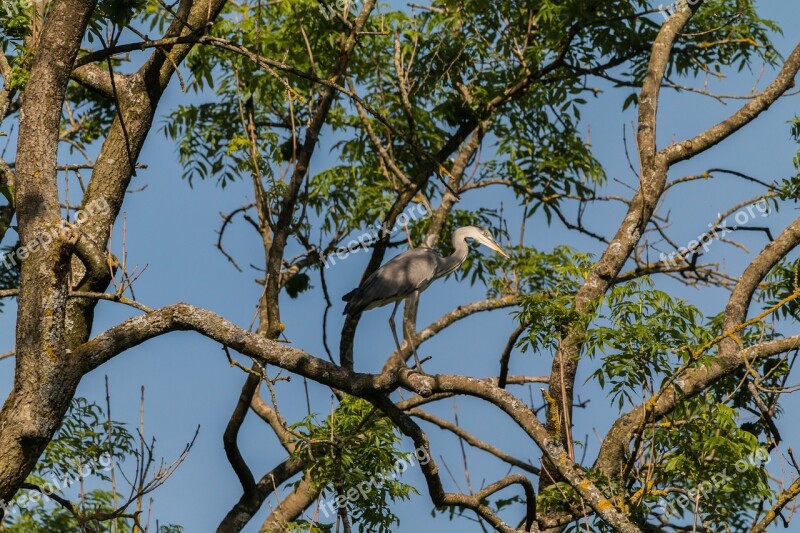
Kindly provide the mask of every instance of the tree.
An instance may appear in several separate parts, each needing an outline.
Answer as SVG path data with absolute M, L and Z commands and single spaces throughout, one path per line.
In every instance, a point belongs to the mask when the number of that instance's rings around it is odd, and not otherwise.
M 147 505 L 145 497 L 164 484 L 186 457 L 195 440 L 189 443 L 182 454 L 172 463 L 156 465 L 154 453 L 155 438 L 147 441 L 144 432 L 144 389 L 142 389 L 141 415 L 137 438 L 122 423 L 111 419 L 109 395 L 104 408 L 81 397 L 74 398 L 65 416 L 64 422 L 48 445 L 43 455 L 15 498 L 2 506 L 5 515 L 2 530 L 11 533 L 55 533 L 75 531 L 90 532 L 105 530 L 125 532 L 134 531 L 147 531 L 154 520 L 158 533 L 171 533 L 183 531 L 181 527 L 173 524 L 162 525 L 151 516 L 152 499 Z M 94 487 L 93 478 L 101 480 L 108 488 Z M 68 492 L 77 493 L 77 502 L 66 497 Z M 129 468 L 123 468 L 125 462 Z
M 702 155 L 754 121 L 793 86 L 800 63 L 800 45 L 783 58 L 769 40 L 780 30 L 747 0 L 682 1 L 665 9 L 643 1 L 438 1 L 429 6 L 302 0 L 234 4 L 215 0 L 180 0 L 177 4 L 73 0 L 4 3 L 1 114 L 14 128 L 15 160 L 2 163 L 2 238 L 20 236 L 4 263 L 2 296 L 17 296 L 14 386 L 0 413 L 0 498 L 8 502 L 23 486 L 61 424 L 82 377 L 118 355 L 154 337 L 186 329 L 217 341 L 244 375 L 244 385 L 223 437 L 226 455 L 243 488 L 240 500 L 221 520 L 218 531 L 240 531 L 279 486 L 292 489 L 261 526 L 268 531 L 289 529 L 390 531 L 395 525 L 390 503 L 416 491 L 391 475 L 404 460 L 419 463 L 432 505 L 455 515 L 470 513 L 499 531 L 536 531 L 584 528 L 621 531 L 767 528 L 800 491 L 800 479 L 781 486 L 768 477 L 763 454 L 783 447 L 776 423 L 800 338 L 784 330 L 796 318 L 798 289 L 794 249 L 800 242 L 800 219 L 781 229 L 736 278 L 705 258 L 709 241 L 731 238 L 724 219 L 742 210 L 777 209 L 796 199 L 797 177 L 769 183 L 728 168 L 669 180 L 673 167 Z M 235 180 L 251 180 L 255 200 L 224 216 L 217 247 L 239 269 L 222 240 L 240 215 L 257 231 L 263 248 L 256 331 L 247 330 L 208 310 L 179 302 L 156 310 L 132 298 L 136 274 L 110 242 L 145 140 L 151 135 L 159 101 L 172 79 L 209 99 L 167 111 L 166 135 L 178 142 L 186 180 L 215 179 L 221 188 Z M 390 250 L 411 243 L 445 249 L 455 226 L 480 223 L 511 241 L 506 212 L 464 209 L 464 200 L 494 187 L 515 195 L 522 232 L 531 216 L 597 242 L 598 254 L 565 246 L 542 252 L 520 237 L 509 261 L 473 256 L 456 278 L 486 288 L 487 298 L 456 309 L 419 329 L 415 302 L 404 311 L 405 330 L 414 332 L 375 375 L 356 371 L 354 341 L 360 316 L 344 320 L 337 356 L 312 354 L 282 342 L 282 309 L 311 296 L 311 275 L 318 276 L 323 293 L 317 304 L 331 308 L 324 267 L 361 248 L 371 253 L 362 279 L 378 268 Z M 503 351 L 497 377 L 415 373 L 406 366 L 411 350 L 478 312 L 511 309 L 517 323 Z M 693 86 L 701 78 L 765 65 L 775 77 L 724 120 L 688 140 L 667 143 L 656 134 L 661 90 L 696 91 L 724 101 L 730 99 Z M 582 132 L 581 113 L 601 88 L 627 93 L 624 107 L 637 106 L 635 189 L 617 195 Z M 761 185 L 764 192 L 737 204 L 688 245 L 680 247 L 660 206 L 687 183 L 728 174 Z M 430 438 L 415 418 L 438 426 L 516 470 L 477 490 L 446 491 Z M 541 464 L 534 467 L 423 407 L 449 397 L 479 399 L 518 424 Z M 590 369 L 618 412 L 592 463 L 575 454 L 576 377 L 580 367 Z M 338 400 L 327 414 L 290 423 L 281 416 L 275 384 L 285 371 L 331 391 Z M 237 446 L 240 428 L 251 409 L 269 426 L 289 457 L 258 479 Z M 731 290 L 726 307 L 708 316 L 670 291 L 669 281 Z M 510 375 L 509 360 L 516 347 L 553 359 L 547 376 Z M 91 336 L 99 300 L 130 306 L 142 313 Z M 612 227 L 596 230 L 583 215 L 612 202 Z M 514 387 L 545 382 L 541 415 Z M 331 144 L 339 164 L 314 172 L 310 166 L 322 143 Z M 65 200 L 58 179 L 81 185 L 80 215 Z M 404 456 L 398 445 L 401 434 L 414 440 L 415 456 Z

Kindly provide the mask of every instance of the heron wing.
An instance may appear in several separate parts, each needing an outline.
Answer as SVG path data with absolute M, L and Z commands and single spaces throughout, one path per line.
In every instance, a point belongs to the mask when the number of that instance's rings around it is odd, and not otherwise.
M 403 253 L 393 258 L 368 277 L 361 286 L 345 295 L 342 299 L 348 302 L 344 314 L 354 315 L 366 310 L 384 305 L 406 297 L 418 290 L 424 290 L 435 278 L 437 263 L 436 253 L 430 248 L 417 248 Z

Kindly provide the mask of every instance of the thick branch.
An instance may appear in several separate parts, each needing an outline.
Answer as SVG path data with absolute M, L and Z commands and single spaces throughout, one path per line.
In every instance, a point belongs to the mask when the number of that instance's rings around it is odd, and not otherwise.
M 568 482 L 602 519 L 619 531 L 624 532 L 640 532 L 639 528 L 629 520 L 625 513 L 620 512 L 615 506 L 585 474 L 584 470 L 575 464 L 557 438 L 553 438 L 531 409 L 512 394 L 486 381 L 462 376 L 448 375 L 430 376 L 429 387 L 433 393 L 444 392 L 459 393 L 483 399 L 501 409 L 533 439 L 563 479 Z
M 671 412 L 683 401 L 701 393 L 718 380 L 730 374 L 747 363 L 751 365 L 758 360 L 800 348 L 800 335 L 766 342 L 744 349 L 728 356 L 714 358 L 708 365 L 704 364 L 689 370 L 678 381 L 679 388 L 674 386 L 657 398 L 650 398 L 634 409 L 620 417 L 614 424 L 604 439 L 595 465 L 603 473 L 613 479 L 619 476 L 627 461 L 626 454 L 633 434 L 641 425 L 645 419 L 656 421 Z
M 691 9 L 684 7 L 671 16 L 660 30 L 653 45 L 640 97 L 639 122 L 637 137 L 641 167 L 640 186 L 630 204 L 627 213 L 610 244 L 604 251 L 600 259 L 591 269 L 586 280 L 575 296 L 574 309 L 580 313 L 591 313 L 596 303 L 612 284 L 640 239 L 665 188 L 667 169 L 665 159 L 656 153 L 656 124 L 659 90 L 675 39 L 696 10 L 703 4 L 702 0 L 693 4 Z M 577 371 L 580 347 L 584 337 L 584 326 L 580 322 L 564 339 L 560 344 L 552 365 L 549 393 L 555 402 L 548 409 L 548 429 L 559 436 L 568 449 L 572 451 L 571 422 L 574 384 Z M 540 488 L 552 483 L 551 476 L 541 476 Z M 549 465 L 544 462 L 543 467 L 547 470 Z M 559 412 L 554 417 L 554 409 Z
M 67 362 L 65 338 L 65 306 L 68 290 L 68 248 L 61 239 L 55 239 L 50 247 L 40 246 L 37 239 L 61 220 L 56 168 L 58 151 L 58 138 L 63 101 L 73 63 L 95 4 L 90 0 L 56 0 L 51 3 L 33 58 L 29 79 L 22 97 L 16 165 L 16 205 L 19 235 L 22 243 L 32 252 L 22 264 L 16 335 L 16 367 L 14 386 L 0 413 L 0 450 L 4 451 L 0 465 L 0 499 L 8 501 L 20 486 L 59 425 L 80 377 Z
M 255 374 L 248 374 L 239 396 L 237 403 L 227 425 L 223 435 L 223 442 L 226 455 L 242 486 L 245 499 L 251 497 L 256 484 L 252 473 L 241 454 L 237 442 L 239 431 L 249 410 L 250 404 L 257 390 L 260 380 Z
M 249 332 L 229 322 L 213 312 L 195 307 L 188 304 L 178 303 L 142 316 L 132 318 L 106 331 L 74 350 L 72 356 L 81 363 L 83 372 L 87 373 L 119 354 L 150 339 L 174 331 L 193 330 L 254 359 L 265 365 L 273 365 L 352 394 L 362 396 L 368 392 L 392 390 L 396 379 L 387 374 L 378 375 L 353 373 L 324 360 L 310 355 L 303 351 Z
M 243 529 L 252 518 L 260 509 L 267 497 L 275 492 L 278 487 L 302 471 L 305 465 L 302 461 L 289 458 L 262 477 L 256 485 L 255 490 L 251 495 L 243 495 L 223 519 L 217 529 L 217 533 L 237 533 Z
M 307 475 L 301 481 L 294 490 L 285 498 L 280 503 L 267 518 L 261 527 L 260 532 L 265 533 L 273 533 L 285 531 L 288 523 L 295 520 L 310 506 L 316 501 L 320 494 L 320 488 L 314 485 L 313 481 Z
M 718 144 L 752 121 L 760 114 L 771 106 L 778 98 L 795 85 L 795 78 L 800 67 L 800 44 L 798 44 L 787 59 L 775 80 L 760 94 L 748 102 L 734 114 L 723 121 L 691 139 L 672 145 L 663 151 L 669 165 L 689 159 Z
M 749 533 L 761 533 L 766 532 L 770 524 L 775 521 L 781 511 L 797 497 L 800 493 L 800 478 L 794 480 L 790 487 L 783 491 L 774 505 L 767 512 L 764 518 L 751 529 Z
M 638 124 L 637 141 L 640 154 L 642 168 L 651 165 L 656 155 L 656 129 L 659 93 L 666 68 L 676 39 L 682 29 L 690 19 L 694 12 L 705 2 L 699 1 L 692 4 L 691 8 L 683 5 L 665 22 L 653 43 L 645 77 L 639 99 Z
M 800 217 L 787 227 L 775 240 L 768 244 L 756 258 L 747 266 L 733 290 L 726 306 L 723 329 L 725 332 L 730 331 L 746 320 L 747 314 L 753 295 L 762 281 L 772 268 L 776 265 L 794 249 L 800 244 Z M 732 341 L 723 343 L 723 352 L 736 350 L 737 346 Z

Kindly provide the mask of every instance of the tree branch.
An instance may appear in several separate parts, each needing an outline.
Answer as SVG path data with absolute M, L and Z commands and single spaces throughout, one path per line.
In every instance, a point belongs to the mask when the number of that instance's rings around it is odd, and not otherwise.
M 762 92 L 728 118 L 691 139 L 671 145 L 663 151 L 665 157 L 669 165 L 689 159 L 718 144 L 752 121 L 760 114 L 771 106 L 778 98 L 795 85 L 795 78 L 800 67 L 800 44 L 798 44 L 787 59 L 775 80 Z
M 474 511 L 501 533 L 516 533 L 516 529 L 503 522 L 496 514 L 475 495 L 445 492 L 440 479 L 437 466 L 433 458 L 427 436 L 416 423 L 385 396 L 375 396 L 368 399 L 382 410 L 400 429 L 403 433 L 412 438 L 417 449 L 424 449 L 429 460 L 424 464 L 420 463 L 433 503 L 438 506 L 459 506 L 468 508 Z M 522 483 L 526 493 L 528 511 L 526 520 L 529 530 L 535 518 L 535 493 L 533 487 L 527 479 L 523 482 L 515 476 L 514 482 Z M 517 475 L 522 478 L 525 476 Z
M 291 454 L 295 448 L 295 437 L 287 428 L 286 422 L 276 410 L 268 405 L 257 392 L 253 397 L 250 406 L 253 411 L 263 420 L 268 424 L 276 435 L 286 451 Z
M 516 458 L 481 440 L 459 426 L 453 423 L 417 408 L 406 411 L 408 415 L 424 420 L 454 434 L 462 439 L 472 446 L 487 452 L 501 460 L 528 472 L 538 475 L 540 474 L 540 469 L 528 463 Z
M 691 4 L 685 4 L 666 21 L 659 31 L 653 44 L 639 100 L 638 127 L 637 137 L 641 168 L 639 188 L 630 203 L 627 212 L 614 237 L 598 261 L 591 269 L 585 281 L 576 294 L 574 301 L 574 309 L 580 313 L 590 313 L 600 298 L 612 284 L 640 239 L 664 191 L 668 169 L 665 159 L 656 153 L 656 126 L 659 92 L 674 42 L 695 11 L 703 4 L 703 0 Z M 552 365 L 549 392 L 554 401 L 548 409 L 548 431 L 560 433 L 561 442 L 572 452 L 571 421 L 575 377 L 577 373 L 580 348 L 584 338 L 585 328 L 581 322 L 568 333 L 560 343 Z M 540 489 L 553 483 L 552 471 L 550 476 L 541 476 Z M 543 462 L 543 469 L 548 470 L 549 465 Z M 557 410 L 557 417 L 552 411 Z
M 573 462 L 558 439 L 551 437 L 550 432 L 538 419 L 533 411 L 512 394 L 486 381 L 468 377 L 451 375 L 428 376 L 430 390 L 434 393 L 447 392 L 464 394 L 482 399 L 496 406 L 506 413 L 529 436 L 533 439 L 563 479 L 568 482 L 602 519 L 618 531 L 627 533 L 640 532 L 639 528 L 629 520 L 626 514 L 618 510 L 615 506 L 586 475 L 585 471 Z M 406 427 L 402 426 L 392 417 L 393 421 L 408 435 L 412 437 L 417 445 L 427 445 L 427 440 L 417 443 L 415 436 L 406 432 Z
M 253 374 L 248 374 L 233 412 L 223 434 L 223 443 L 226 456 L 243 489 L 243 498 L 251 498 L 255 489 L 255 480 L 238 447 L 237 441 L 239 431 L 243 423 L 261 379 Z
M 618 419 L 612 426 L 603 441 L 595 465 L 599 470 L 612 479 L 618 477 L 627 460 L 626 455 L 632 435 L 645 419 L 656 421 L 673 411 L 680 403 L 701 393 L 714 383 L 746 364 L 750 365 L 759 360 L 800 348 L 800 335 L 769 341 L 739 350 L 734 354 L 715 358 L 707 365 L 700 365 L 685 372 L 676 385 L 657 397 L 652 397 Z
M 286 525 L 298 518 L 319 497 L 321 491 L 308 476 L 305 476 L 293 491 L 276 506 L 260 528 L 260 532 L 265 533 L 270 533 L 287 530 Z
M 354 373 L 305 352 L 240 328 L 212 312 L 183 303 L 178 303 L 141 316 L 132 318 L 108 330 L 73 350 L 72 356 L 81 363 L 83 372 L 87 373 L 121 353 L 148 340 L 173 331 L 195 331 L 256 360 L 265 365 L 273 365 L 358 396 L 377 391 L 389 391 L 396 387 L 398 377 L 387 372 L 380 375 Z
M 769 525 L 778 517 L 781 510 L 794 500 L 800 493 L 800 478 L 794 480 L 790 487 L 783 491 L 776 502 L 767 512 L 764 518 L 751 529 L 749 533 L 761 533 L 766 532 Z
M 482 300 L 461 306 L 448 313 L 418 332 L 413 337 L 413 344 L 417 347 L 443 330 L 454 323 L 475 313 L 515 306 L 519 303 L 519 295 L 510 295 L 501 298 Z M 383 372 L 387 372 L 391 369 L 401 367 L 411 357 L 412 349 L 408 342 L 404 340 L 400 352 L 395 351 L 384 366 Z
M 278 487 L 302 471 L 306 465 L 301 461 L 290 458 L 281 463 L 262 477 L 256 485 L 254 492 L 248 496 L 243 495 L 223 519 L 217 529 L 217 533 L 239 533 L 245 526 L 259 510 L 268 496 L 276 491 Z

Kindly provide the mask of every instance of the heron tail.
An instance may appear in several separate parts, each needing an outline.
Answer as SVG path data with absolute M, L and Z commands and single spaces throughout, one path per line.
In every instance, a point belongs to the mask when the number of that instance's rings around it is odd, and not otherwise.
M 355 312 L 356 303 L 358 300 L 359 292 L 359 288 L 355 288 L 346 294 L 341 299 L 347 303 L 342 313 L 345 315 L 357 314 Z
M 356 289 L 354 289 L 342 296 L 342 300 L 346 302 L 349 302 L 356 294 L 359 290 L 357 287 Z

